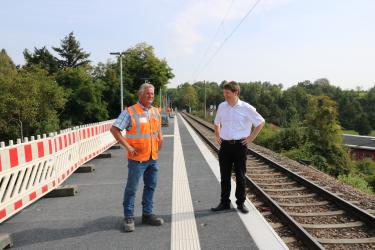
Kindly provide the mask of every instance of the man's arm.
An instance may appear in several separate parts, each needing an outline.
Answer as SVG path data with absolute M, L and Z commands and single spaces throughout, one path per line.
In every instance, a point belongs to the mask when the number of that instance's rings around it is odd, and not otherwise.
M 158 134 L 158 151 L 160 151 L 163 145 L 163 139 L 162 128 L 161 123 L 162 125 L 162 120 L 161 115 L 160 117 L 159 127 Z M 160 115 L 160 113 L 158 114 Z
M 110 131 L 114 137 L 120 144 L 126 148 L 129 153 L 135 154 L 136 152 L 135 148 L 132 147 L 125 139 L 122 135 L 120 129 L 114 126 L 111 126 Z
M 220 145 L 221 145 L 221 141 L 222 143 L 220 136 L 220 128 L 221 130 L 220 124 L 216 125 L 215 123 L 215 134 L 216 142 Z
M 261 123 L 253 129 L 250 135 L 242 141 L 243 146 L 244 145 L 247 145 L 248 143 L 252 143 L 255 139 L 259 133 L 262 129 L 265 123 L 266 122 L 263 122 Z

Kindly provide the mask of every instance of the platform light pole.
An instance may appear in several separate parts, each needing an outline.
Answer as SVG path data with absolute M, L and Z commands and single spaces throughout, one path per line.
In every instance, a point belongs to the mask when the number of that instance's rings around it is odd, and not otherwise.
M 117 55 L 119 59 L 120 63 L 120 100 L 121 100 L 120 102 L 121 108 L 120 112 L 122 112 L 124 107 L 123 104 L 123 85 L 122 68 L 122 54 L 123 56 L 124 52 L 110 52 L 110 55 Z
M 21 143 L 22 142 L 24 141 L 23 132 L 23 124 L 20 118 L 20 114 L 18 114 L 18 119 L 12 118 L 9 119 L 9 121 L 13 121 L 13 122 L 17 123 L 17 124 L 20 128 Z

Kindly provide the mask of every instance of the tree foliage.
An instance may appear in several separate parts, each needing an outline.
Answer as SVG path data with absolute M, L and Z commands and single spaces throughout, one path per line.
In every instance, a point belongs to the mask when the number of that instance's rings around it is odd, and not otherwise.
M 93 79 L 87 72 L 87 70 L 83 67 L 79 67 L 75 68 L 66 68 L 58 72 L 56 79 L 59 85 L 64 87 L 66 93 L 68 93 L 68 100 L 61 115 L 63 127 L 74 125 L 78 125 L 87 123 L 100 121 L 108 119 L 107 105 L 102 96 L 104 85 L 102 81 Z
M 5 49 L 2 49 L 0 52 L 0 76 L 10 76 L 10 77 L 16 74 L 17 72 L 16 66 L 15 65 L 12 60 L 8 55 Z
M 0 75 L 0 98 L 2 101 L 0 107 L 0 138 L 3 140 L 12 138 L 13 139 L 21 137 L 20 128 L 21 122 L 23 127 L 23 135 L 28 136 L 55 131 L 59 128 L 59 113 L 63 107 L 66 101 L 66 95 L 62 88 L 57 85 L 53 78 L 50 77 L 46 71 L 37 66 L 33 66 L 26 69 L 22 69 L 14 75 Z
M 70 34 L 66 36 L 62 41 L 61 39 L 60 47 L 52 47 L 54 51 L 55 51 L 59 54 L 60 58 L 57 59 L 60 68 L 62 69 L 66 67 L 76 67 L 88 65 L 91 62 L 87 59 L 90 55 L 90 53 L 85 52 L 80 46 L 80 42 L 76 39 L 72 31 Z
M 43 47 L 39 49 L 35 47 L 34 48 L 34 52 L 30 52 L 29 50 L 25 49 L 23 53 L 26 62 L 25 66 L 29 67 L 30 66 L 35 65 L 39 65 L 44 69 L 50 73 L 48 74 L 53 74 L 57 72 L 59 69 L 59 62 L 48 50 L 44 45 Z
M 337 120 L 337 116 L 336 103 L 327 96 L 309 96 L 309 103 L 307 112 L 305 116 L 305 125 L 307 128 L 307 136 L 310 143 L 311 149 L 315 156 L 320 156 L 313 159 L 319 167 L 333 175 L 346 174 L 350 172 L 350 161 L 347 153 L 342 144 L 343 141 L 341 128 Z

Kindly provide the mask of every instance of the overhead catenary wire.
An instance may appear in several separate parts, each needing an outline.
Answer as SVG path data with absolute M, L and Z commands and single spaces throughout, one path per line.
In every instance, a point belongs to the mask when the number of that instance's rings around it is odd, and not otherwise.
M 234 28 L 230 33 L 222 42 L 216 50 L 209 59 L 196 76 L 195 79 L 199 79 L 198 78 L 212 61 L 220 51 L 223 47 L 226 42 L 230 39 L 235 32 L 245 20 L 253 11 L 261 1 L 262 0 L 257 0 L 251 7 L 243 17 L 240 21 Z
M 208 52 L 211 48 L 217 36 L 227 17 L 229 13 L 232 8 L 233 4 L 235 0 L 232 0 L 226 11 L 226 12 L 223 17 L 215 33 L 206 49 L 203 55 L 203 59 L 207 54 Z

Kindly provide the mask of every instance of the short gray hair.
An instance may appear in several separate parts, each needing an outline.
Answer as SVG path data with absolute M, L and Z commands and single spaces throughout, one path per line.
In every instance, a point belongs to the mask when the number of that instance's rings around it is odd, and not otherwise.
M 155 88 L 152 84 L 148 83 L 143 83 L 140 87 L 138 91 L 138 95 L 142 95 L 145 89 L 150 88 L 155 89 Z

